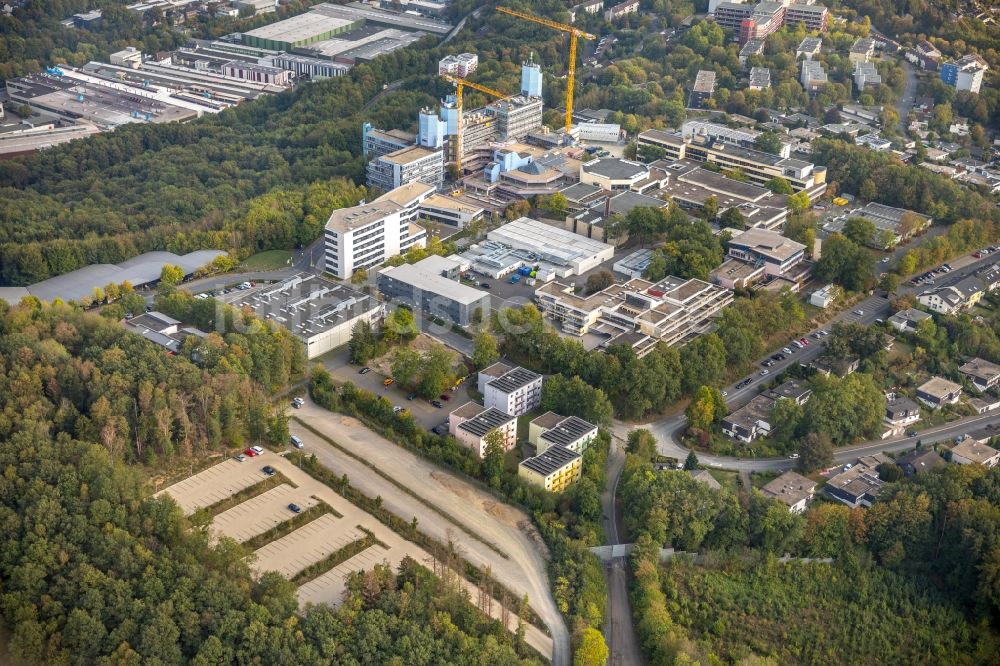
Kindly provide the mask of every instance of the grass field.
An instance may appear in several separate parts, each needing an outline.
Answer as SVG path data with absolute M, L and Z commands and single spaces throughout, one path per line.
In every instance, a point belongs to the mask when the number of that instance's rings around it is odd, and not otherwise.
M 249 271 L 258 271 L 275 270 L 287 267 L 289 260 L 292 256 L 292 251 L 288 250 L 270 250 L 253 255 L 247 258 L 240 266 L 241 269 Z

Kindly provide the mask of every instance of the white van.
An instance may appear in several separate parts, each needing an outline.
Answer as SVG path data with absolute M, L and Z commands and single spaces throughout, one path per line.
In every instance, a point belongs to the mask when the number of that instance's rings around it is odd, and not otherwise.
M 290 439 L 291 443 L 295 448 L 300 449 L 304 448 L 304 444 L 300 438 L 294 435 L 292 435 Z

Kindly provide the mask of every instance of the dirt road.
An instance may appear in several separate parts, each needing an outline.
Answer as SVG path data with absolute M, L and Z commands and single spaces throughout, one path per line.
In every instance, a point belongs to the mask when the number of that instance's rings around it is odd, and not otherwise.
M 497 501 L 494 497 L 457 475 L 413 454 L 372 432 L 355 419 L 321 409 L 308 400 L 306 406 L 293 412 L 289 429 L 306 443 L 306 454 L 315 453 L 319 462 L 338 475 L 347 474 L 352 485 L 371 497 L 380 496 L 386 509 L 406 520 L 416 517 L 420 530 L 440 541 L 454 540 L 466 560 L 478 567 L 489 566 L 495 578 L 519 596 L 527 593 L 531 606 L 546 624 L 552 637 L 552 661 L 559 666 L 570 664 L 570 642 L 568 630 L 550 592 L 546 571 L 546 550 L 529 517 L 522 511 Z M 371 465 L 374 469 L 323 441 L 295 419 L 324 434 L 344 449 Z M 405 491 L 392 481 L 405 486 Z

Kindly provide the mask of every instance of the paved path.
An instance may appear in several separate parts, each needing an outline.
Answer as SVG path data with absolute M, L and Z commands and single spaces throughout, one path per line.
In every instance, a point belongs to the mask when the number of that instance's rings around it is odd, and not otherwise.
M 478 567 L 489 566 L 494 577 L 518 596 L 527 594 L 532 607 L 547 625 L 552 636 L 552 649 L 542 654 L 553 654 L 553 664 L 565 666 L 571 661 L 569 633 L 550 592 L 546 571 L 547 552 L 529 517 L 522 511 L 503 503 L 462 477 L 401 448 L 369 430 L 355 419 L 319 408 L 307 399 L 306 404 L 294 413 L 289 429 L 305 441 L 307 454 L 315 454 L 319 462 L 338 475 L 347 474 L 354 486 L 370 497 L 380 496 L 388 510 L 407 521 L 417 518 L 420 530 L 441 542 L 455 541 L 468 562 Z M 345 455 L 294 420 L 299 419 L 408 489 L 412 495 L 355 458 Z M 446 513 L 479 538 L 473 538 L 428 504 Z M 482 541 L 493 544 L 508 557 L 503 557 Z
M 603 564 L 608 590 L 608 597 L 604 633 L 609 652 L 609 663 L 618 666 L 640 666 L 643 662 L 638 640 L 632 620 L 632 613 L 628 592 L 628 566 L 626 557 L 611 558 Z M 613 438 L 609 454 L 606 475 L 606 485 L 602 493 L 602 524 L 605 534 L 605 543 L 611 546 L 621 543 L 620 532 L 620 509 L 616 500 L 617 487 L 624 465 L 625 455 L 619 440 Z

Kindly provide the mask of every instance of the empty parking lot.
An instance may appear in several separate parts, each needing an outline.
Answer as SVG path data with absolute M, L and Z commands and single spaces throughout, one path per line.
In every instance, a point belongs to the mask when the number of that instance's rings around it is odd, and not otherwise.
M 240 542 L 246 541 L 273 528 L 289 519 L 294 515 L 287 506 L 291 503 L 295 503 L 304 511 L 316 505 L 317 501 L 308 495 L 306 491 L 291 486 L 287 484 L 283 484 L 262 494 L 248 500 L 216 516 L 212 524 L 212 532 L 214 537 L 228 536 Z
M 336 606 L 342 602 L 345 588 L 347 575 L 352 572 L 371 569 L 375 565 L 386 561 L 395 569 L 399 563 L 399 556 L 392 558 L 390 553 L 376 543 L 315 579 L 301 586 L 298 590 L 298 596 L 301 604 L 318 604 L 323 603 Z
M 186 515 L 194 513 L 197 509 L 209 506 L 227 498 L 267 478 L 261 470 L 262 465 L 255 463 L 256 458 L 240 462 L 234 459 L 229 459 L 167 488 L 156 494 L 168 493 L 176 501 Z
M 303 569 L 322 560 L 351 542 L 366 538 L 366 534 L 343 520 L 327 514 L 283 537 L 267 545 L 255 552 L 256 561 L 252 567 L 260 574 L 269 570 L 277 571 L 288 578 L 292 578 Z

